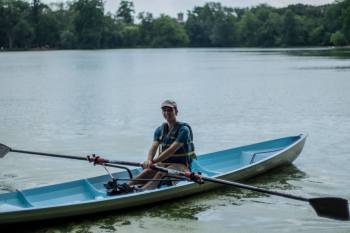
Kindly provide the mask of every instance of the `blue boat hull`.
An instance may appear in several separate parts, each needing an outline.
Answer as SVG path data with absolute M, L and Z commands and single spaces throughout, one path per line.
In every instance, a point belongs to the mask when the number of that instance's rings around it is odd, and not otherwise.
M 22 190 L 18 190 L 15 192 L 0 194 L 0 224 L 41 220 L 80 215 L 106 211 L 123 209 L 157 202 L 185 196 L 206 191 L 221 186 L 218 184 L 207 182 L 201 185 L 192 182 L 182 181 L 173 186 L 169 186 L 147 191 L 113 196 L 107 196 L 104 184 L 110 180 L 109 175 L 105 175 L 87 179 L 83 179 L 64 183 Z M 265 172 L 271 169 L 285 164 L 289 164 L 296 159 L 302 150 L 306 139 L 306 135 L 299 135 L 259 143 L 212 153 L 201 155 L 192 163 L 192 170 L 201 172 L 207 176 L 235 181 L 249 178 Z M 129 177 L 128 173 L 123 171 L 112 174 L 120 179 Z M 142 169 L 132 169 L 133 176 L 139 174 Z

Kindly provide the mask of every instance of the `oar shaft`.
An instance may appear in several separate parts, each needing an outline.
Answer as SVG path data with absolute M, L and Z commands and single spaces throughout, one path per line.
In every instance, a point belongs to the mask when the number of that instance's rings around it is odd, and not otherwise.
M 65 158 L 70 159 L 81 160 L 88 161 L 87 157 L 72 156 L 68 155 L 53 154 L 49 153 L 38 152 L 22 150 L 11 149 L 10 151 L 13 152 L 29 154 L 41 155 L 44 156 L 60 158 Z
M 106 160 L 109 162 L 107 163 L 116 164 L 130 166 L 142 167 L 142 163 L 134 162 L 125 161 L 113 160 Z
M 286 193 L 273 191 L 257 187 L 244 184 L 236 182 L 209 177 L 203 176 L 199 176 L 196 174 L 192 173 L 192 175 L 197 176 L 197 178 L 201 179 L 205 181 L 209 181 L 215 183 L 221 184 L 228 185 L 241 188 L 263 193 L 280 196 L 292 199 L 297 200 L 308 202 L 309 202 L 310 199 Z M 183 176 L 190 178 L 192 178 L 191 173 L 189 172 L 183 172 L 165 168 L 155 165 L 153 165 L 152 168 L 167 173 Z
M 302 197 L 286 193 L 269 190 L 257 187 L 244 184 L 231 181 L 224 180 L 215 178 L 207 177 L 202 177 L 203 180 L 221 184 L 229 185 L 258 192 L 273 195 L 280 196 L 292 199 L 297 200 L 308 202 L 309 202 L 309 199 L 307 198 Z
M 346 199 L 336 197 L 316 198 L 307 198 L 286 193 L 273 191 L 232 181 L 224 180 L 216 178 L 203 176 L 192 172 L 186 172 L 178 171 L 157 166 L 158 165 L 152 165 L 152 168 L 166 173 L 180 176 L 184 176 L 198 183 L 203 183 L 203 181 L 207 181 L 220 184 L 228 185 L 249 190 L 287 198 L 302 201 L 307 202 L 313 207 L 316 212 L 318 216 L 325 217 L 338 220 L 350 220 L 348 202 Z
M 23 153 L 27 154 L 31 154 L 45 156 L 50 157 L 61 158 L 78 160 L 89 161 L 88 157 L 76 156 L 67 155 L 55 154 L 50 153 L 38 152 L 22 150 L 10 149 L 11 152 Z M 118 163 L 105 163 L 101 164 L 95 163 L 98 165 L 103 165 L 109 167 L 119 168 L 126 169 L 130 177 L 133 177 L 131 171 L 125 167 L 119 166 L 114 164 L 125 165 L 136 166 L 140 166 L 140 164 L 131 162 L 118 161 Z
M 80 160 L 92 162 L 94 161 L 94 157 L 92 157 L 91 156 L 90 161 L 88 157 L 78 156 L 64 155 L 60 154 L 56 154 L 40 152 L 30 151 L 25 150 L 11 149 L 10 147 L 10 151 L 12 152 L 28 154 L 40 155 L 50 157 L 62 158 L 69 159 Z M 96 157 L 96 164 L 100 163 L 99 162 L 111 167 L 119 167 L 117 166 L 113 166 L 113 164 L 117 164 L 121 165 L 132 166 L 142 167 L 142 164 L 137 162 L 133 162 L 114 160 L 109 160 Z

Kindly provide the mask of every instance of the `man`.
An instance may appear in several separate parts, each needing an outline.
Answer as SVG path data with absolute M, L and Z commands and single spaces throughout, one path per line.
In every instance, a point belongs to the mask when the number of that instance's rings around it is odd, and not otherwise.
M 150 168 L 153 163 L 166 168 L 182 171 L 188 171 L 193 157 L 195 156 L 194 152 L 193 137 L 191 127 L 185 123 L 178 122 L 176 118 L 178 111 L 176 102 L 171 100 L 166 100 L 161 105 L 162 114 L 166 122 L 160 126 L 155 130 L 153 142 L 147 156 L 147 160 L 143 162 L 144 171 L 134 179 L 160 179 L 167 174 L 157 171 Z M 130 184 L 143 184 L 142 189 L 154 189 L 159 185 L 160 181 L 148 181 L 143 183 L 139 181 L 131 181 Z M 160 151 L 156 157 L 156 154 L 158 149 Z

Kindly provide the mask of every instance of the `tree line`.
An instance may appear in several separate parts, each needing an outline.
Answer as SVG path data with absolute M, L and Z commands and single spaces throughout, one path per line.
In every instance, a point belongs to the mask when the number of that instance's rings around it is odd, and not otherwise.
M 186 21 L 178 20 L 164 14 L 155 18 L 151 13 L 141 12 L 136 16 L 132 1 L 122 0 L 116 13 L 105 12 L 103 0 L 74 0 L 70 2 L 46 5 L 39 0 L 34 0 L 30 2 L 23 0 L 0 0 L 0 49 L 34 49 L 38 48 L 63 49 L 94 49 L 148 47 L 279 47 L 302 46 L 342 46 L 350 44 L 350 0 L 344 0 L 321 6 L 312 6 L 299 4 L 281 8 L 275 8 L 265 4 L 249 8 L 236 8 L 228 7 L 216 2 L 209 2 L 202 6 L 197 6 L 187 12 Z

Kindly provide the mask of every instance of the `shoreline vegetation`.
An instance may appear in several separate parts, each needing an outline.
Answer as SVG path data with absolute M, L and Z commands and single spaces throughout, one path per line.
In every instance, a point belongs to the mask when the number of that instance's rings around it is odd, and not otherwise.
M 184 13 L 179 13 L 176 19 L 164 14 L 156 18 L 151 13 L 145 12 L 135 13 L 133 1 L 122 0 L 117 11 L 113 13 L 104 11 L 104 4 L 102 0 L 76 0 L 47 5 L 38 0 L 0 0 L 0 51 L 45 50 L 76 49 L 150 48 L 156 48 L 237 47 L 265 47 L 269 48 L 300 47 L 350 46 L 350 0 L 338 0 L 331 4 L 316 6 L 297 4 L 282 8 L 277 8 L 264 4 L 249 8 L 233 8 L 217 2 L 209 2 L 202 6 L 197 6 L 187 12 L 185 21 Z

